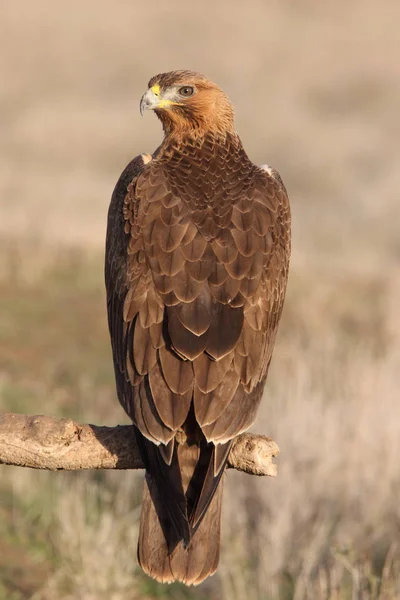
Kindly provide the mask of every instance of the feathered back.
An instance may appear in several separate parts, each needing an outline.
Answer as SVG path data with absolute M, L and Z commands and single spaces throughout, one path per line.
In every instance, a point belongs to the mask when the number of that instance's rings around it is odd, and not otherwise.
M 212 522 L 203 521 L 209 509 L 219 532 L 220 494 L 213 499 L 221 479 L 232 439 L 253 424 L 265 382 L 284 301 L 290 254 L 290 213 L 287 195 L 280 178 L 251 164 L 233 127 L 233 113 L 229 101 L 217 86 L 186 72 L 155 77 L 149 85 L 174 85 L 188 82 L 196 85 L 197 95 L 180 110 L 159 111 L 168 135 L 150 162 L 138 156 L 125 170 L 117 185 L 110 205 L 106 255 L 106 276 L 108 312 L 119 400 L 133 421 L 148 474 L 138 558 L 144 569 L 159 580 L 181 579 L 187 583 L 199 582 L 216 568 L 219 554 L 208 538 Z M 213 98 L 219 111 L 200 108 Z M 151 528 L 151 541 L 144 539 Z M 210 126 L 210 114 L 217 123 Z

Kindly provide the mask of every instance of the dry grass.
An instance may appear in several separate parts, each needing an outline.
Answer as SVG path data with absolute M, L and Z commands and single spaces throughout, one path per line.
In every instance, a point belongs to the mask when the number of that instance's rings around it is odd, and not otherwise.
M 220 574 L 194 593 L 171 587 L 162 593 L 175 597 L 244 599 L 246 593 L 258 600 L 281 598 L 375 598 L 393 600 L 400 592 L 400 549 L 397 544 L 400 530 L 399 486 L 400 422 L 397 385 L 400 364 L 398 307 L 400 280 L 394 271 L 378 277 L 335 274 L 306 270 L 293 273 L 281 334 L 257 429 L 273 436 L 282 446 L 277 480 L 255 479 L 229 472 L 225 500 L 223 549 Z M 7 528 L 13 544 L 28 550 L 27 566 L 36 558 L 45 578 L 34 596 L 35 600 L 62 598 L 133 600 L 160 595 L 160 587 L 147 583 L 136 567 L 135 552 L 141 484 L 140 477 L 132 474 L 41 474 L 7 469 L 1 488 L 12 493 L 13 518 Z M 21 281 L 12 291 L 7 279 L 1 286 L 1 309 L 5 306 L 11 323 L 6 344 L 13 356 L 3 382 L 3 409 L 75 415 L 90 421 L 114 423 L 123 419 L 115 397 L 105 324 L 96 330 L 103 309 L 100 262 L 83 259 L 80 266 L 64 252 L 53 267 L 45 269 L 35 283 Z M 16 358 L 24 329 L 30 328 L 29 355 L 20 348 L 19 363 Z M 60 317 L 71 307 L 81 335 Z M 20 533 L 25 530 L 34 532 L 32 542 Z M 98 273 L 97 281 L 91 282 L 90 270 Z M 51 296 L 43 304 L 43 289 Z M 89 349 L 83 342 L 93 336 Z M 75 290 L 71 279 L 82 283 Z M 31 323 L 32 306 L 37 317 Z M 318 281 L 318 288 L 313 290 L 312 281 Z M 10 294 L 15 294 L 11 309 Z
M 314 297 L 313 309 L 320 315 L 331 315 L 319 334 L 304 338 L 304 331 L 309 321 L 309 304 L 303 305 L 299 296 L 289 304 L 284 329 L 277 351 L 281 359 L 279 364 L 275 363 L 258 428 L 271 434 L 283 448 L 278 478 L 274 482 L 254 481 L 242 488 L 241 499 L 244 514 L 231 505 L 226 527 L 237 544 L 227 543 L 226 551 L 233 554 L 222 579 L 227 587 L 226 597 L 245 597 L 239 588 L 253 589 L 254 598 L 278 598 L 283 585 L 287 587 L 287 598 L 397 598 L 400 592 L 399 561 L 400 506 L 397 500 L 400 482 L 398 457 L 400 453 L 400 408 L 397 401 L 400 354 L 398 348 L 399 338 L 394 339 L 389 328 L 391 321 L 382 320 L 380 330 L 371 321 L 378 319 L 379 298 L 367 295 L 366 286 L 360 286 L 345 314 L 336 305 L 336 290 L 331 288 L 320 307 Z M 364 317 L 370 320 L 356 333 L 349 334 L 352 315 L 367 298 L 376 309 Z M 247 579 L 235 567 L 239 554 L 248 568 Z M 297 317 L 297 327 L 293 328 L 290 318 L 293 309 Z
M 108 199 L 119 172 L 134 154 L 154 149 L 161 136 L 155 118 L 138 119 L 138 101 L 151 74 L 172 68 L 193 67 L 216 79 L 234 100 L 239 131 L 252 159 L 279 167 L 293 200 L 294 249 L 287 303 L 268 385 L 256 429 L 274 436 L 281 448 L 278 477 L 272 482 L 229 473 L 226 486 L 222 559 L 218 575 L 196 590 L 154 585 L 136 568 L 136 541 L 141 484 L 137 474 L 49 474 L 2 468 L 0 483 L 0 600 L 70 600 L 133 600 L 157 598 L 231 600 L 394 600 L 400 597 L 400 412 L 398 397 L 400 360 L 399 173 L 398 167 L 400 54 L 398 40 L 399 4 L 395 0 L 342 2 L 252 0 L 246 3 L 208 0 L 195 6 L 182 0 L 143 5 L 125 0 L 73 0 L 66 5 L 44 0 L 17 0 L 0 6 L 1 40 L 0 65 L 6 81 L 0 92 L 0 409 L 71 416 L 98 423 L 121 423 L 125 418 L 116 401 L 105 314 L 101 259 Z

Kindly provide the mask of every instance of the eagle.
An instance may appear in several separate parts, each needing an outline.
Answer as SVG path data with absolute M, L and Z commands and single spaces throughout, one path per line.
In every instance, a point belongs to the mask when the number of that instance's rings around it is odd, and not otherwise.
M 109 208 L 106 242 L 105 274 L 108 316 L 118 398 L 134 425 L 133 430 L 146 471 L 138 544 L 138 561 L 144 572 L 162 583 L 178 581 L 195 586 L 214 573 L 218 567 L 223 476 L 233 439 L 252 425 L 262 397 L 284 301 L 290 257 L 290 210 L 287 192 L 276 169 L 257 166 L 248 158 L 235 128 L 233 105 L 220 87 L 199 73 L 185 70 L 154 75 L 140 103 L 140 111 L 153 110 L 163 125 L 164 139 L 152 155 L 142 153 L 129 163 L 116 184 Z

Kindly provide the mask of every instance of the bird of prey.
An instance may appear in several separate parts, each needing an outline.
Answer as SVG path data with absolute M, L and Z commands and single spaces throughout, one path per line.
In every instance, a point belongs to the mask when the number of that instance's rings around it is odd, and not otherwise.
M 277 170 L 255 166 L 249 159 L 236 132 L 232 105 L 225 93 L 206 77 L 191 71 L 176 71 L 153 76 L 141 100 L 140 111 L 153 110 L 162 123 L 165 137 L 155 153 L 136 156 L 124 170 L 114 190 L 108 214 L 105 273 L 109 324 L 119 401 L 131 419 L 146 472 L 138 546 L 138 560 L 145 573 L 165 584 L 177 580 L 189 585 L 198 584 L 216 571 L 219 558 L 220 523 L 223 475 L 233 438 L 253 424 L 264 388 L 284 300 L 290 256 L 290 210 L 286 191 Z

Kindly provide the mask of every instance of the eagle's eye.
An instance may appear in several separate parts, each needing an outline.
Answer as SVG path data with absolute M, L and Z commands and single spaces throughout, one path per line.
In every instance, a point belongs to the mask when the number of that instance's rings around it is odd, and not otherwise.
M 188 97 L 192 96 L 194 92 L 194 88 L 190 86 L 182 86 L 178 91 L 178 92 L 181 96 Z

